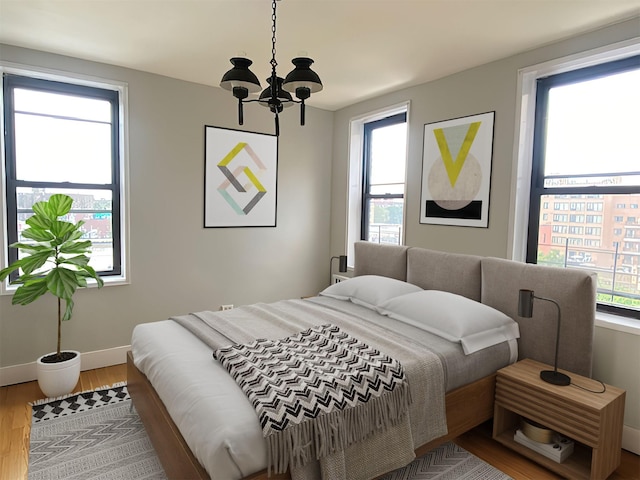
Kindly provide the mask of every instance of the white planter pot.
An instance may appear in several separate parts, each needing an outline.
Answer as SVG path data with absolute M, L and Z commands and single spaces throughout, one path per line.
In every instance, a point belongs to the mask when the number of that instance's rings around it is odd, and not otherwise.
M 76 385 L 79 379 L 81 363 L 80 352 L 74 351 L 69 351 L 76 354 L 72 359 L 66 361 L 55 363 L 43 363 L 41 359 L 52 354 L 50 353 L 37 359 L 37 378 L 39 386 L 42 391 L 47 397 L 52 398 L 58 397 L 72 392 Z

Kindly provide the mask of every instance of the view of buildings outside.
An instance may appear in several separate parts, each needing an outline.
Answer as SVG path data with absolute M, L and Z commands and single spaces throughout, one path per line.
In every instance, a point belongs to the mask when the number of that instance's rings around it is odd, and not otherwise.
M 368 241 L 376 243 L 383 243 L 400 245 L 402 240 L 403 204 L 403 199 L 372 199 L 369 211 L 369 218 Z
M 27 226 L 26 221 L 33 213 L 31 209 L 35 202 L 47 200 L 53 193 L 61 193 L 71 196 L 74 201 L 72 211 L 63 220 L 77 222 L 82 220 L 86 223 L 80 228 L 84 233 L 83 238 L 92 241 L 92 250 L 90 264 L 96 271 L 110 271 L 113 267 L 113 232 L 111 192 L 107 190 L 99 191 L 88 191 L 80 193 L 76 190 L 32 188 L 18 188 L 17 202 L 18 206 L 18 234 L 20 242 L 31 242 L 20 234 Z
M 640 121 L 640 70 L 637 57 L 631 57 L 570 72 L 566 72 L 539 79 L 537 84 L 536 129 L 532 191 L 532 201 L 539 209 L 536 261 L 541 264 L 584 269 L 596 272 L 598 279 L 598 303 L 640 311 L 639 269 L 640 265 L 640 164 L 637 143 Z
M 539 225 L 538 252 L 538 264 L 590 270 L 598 274 L 598 302 L 640 310 L 640 194 L 618 195 L 608 195 L 547 195 L 542 198 Z

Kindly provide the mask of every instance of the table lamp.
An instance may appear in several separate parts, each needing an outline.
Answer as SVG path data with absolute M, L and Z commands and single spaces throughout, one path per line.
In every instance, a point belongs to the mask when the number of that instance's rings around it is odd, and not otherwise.
M 547 370 L 539 372 L 541 379 L 552 384 L 562 386 L 566 386 L 570 384 L 570 377 L 562 373 L 557 371 L 559 338 L 560 334 L 561 312 L 559 304 L 554 300 L 547 298 L 535 296 L 533 290 L 521 289 L 519 291 L 518 314 L 520 317 L 531 318 L 533 314 L 533 300 L 536 299 L 551 302 L 557 307 L 557 327 L 555 353 L 554 370 Z

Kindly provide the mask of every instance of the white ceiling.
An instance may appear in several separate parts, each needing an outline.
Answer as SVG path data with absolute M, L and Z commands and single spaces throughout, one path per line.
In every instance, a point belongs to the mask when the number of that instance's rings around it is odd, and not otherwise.
M 391 91 L 419 84 L 585 32 L 640 14 L 640 0 L 283 0 L 278 2 L 277 45 L 278 74 L 282 77 L 291 70 L 290 58 L 306 54 L 315 60 L 314 68 L 324 82 L 324 90 L 312 96 L 308 104 L 332 111 Z M 271 42 L 271 0 L 0 0 L 0 42 L 136 69 L 203 84 L 218 86 L 221 77 L 230 67 L 229 58 L 241 54 L 255 61 L 252 69 L 262 82 L 270 74 Z

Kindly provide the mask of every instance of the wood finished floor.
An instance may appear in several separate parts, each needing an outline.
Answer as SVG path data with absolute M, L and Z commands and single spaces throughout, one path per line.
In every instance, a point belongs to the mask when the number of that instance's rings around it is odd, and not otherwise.
M 31 407 L 27 404 L 44 397 L 35 381 L 0 388 L 0 480 L 22 480 L 27 478 Z M 454 440 L 460 446 L 509 475 L 516 480 L 539 480 L 556 479 L 560 477 L 502 446 L 491 439 L 491 426 L 489 421 Z M 82 372 L 75 392 L 91 390 L 107 385 L 112 385 L 126 380 L 126 364 Z M 608 480 L 640 480 L 640 456 L 623 450 L 621 466 L 610 476 Z

